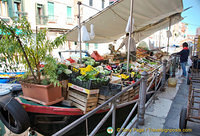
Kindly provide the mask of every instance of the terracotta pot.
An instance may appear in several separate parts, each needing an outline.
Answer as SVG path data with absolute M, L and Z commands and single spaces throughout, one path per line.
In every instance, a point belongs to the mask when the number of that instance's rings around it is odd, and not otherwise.
M 52 85 L 41 85 L 28 83 L 22 82 L 20 82 L 22 87 L 23 96 L 22 97 L 29 100 L 45 105 L 51 105 L 59 102 L 63 100 L 62 94 L 61 87 L 55 87 Z

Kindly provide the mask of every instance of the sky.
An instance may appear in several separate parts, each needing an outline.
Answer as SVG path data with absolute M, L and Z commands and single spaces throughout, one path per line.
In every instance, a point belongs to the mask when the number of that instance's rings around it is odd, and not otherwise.
M 191 6 L 193 7 L 189 9 L 188 10 L 183 12 L 182 15 L 182 17 L 185 18 L 181 21 L 188 24 L 188 32 L 186 33 L 193 35 L 197 34 L 196 33 L 196 28 L 200 27 L 200 0 L 183 0 L 183 8 L 185 9 Z

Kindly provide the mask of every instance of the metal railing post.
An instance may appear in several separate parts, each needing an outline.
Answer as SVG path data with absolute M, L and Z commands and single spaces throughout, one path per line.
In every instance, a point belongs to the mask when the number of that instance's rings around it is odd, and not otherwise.
M 162 75 L 163 73 L 162 80 L 162 87 L 164 87 L 166 80 L 166 71 L 167 61 L 166 58 L 163 62 L 163 71 Z
M 146 95 L 147 83 L 147 79 L 148 73 L 145 71 L 141 73 L 141 76 L 142 80 L 140 84 L 139 97 L 138 112 L 138 124 L 140 125 L 144 125 L 144 119 L 145 109 Z
M 115 128 L 116 124 L 115 126 L 116 122 L 116 100 L 115 98 L 112 102 L 111 108 L 112 107 L 113 107 L 112 118 L 112 125 L 113 131 L 112 136 L 115 136 Z

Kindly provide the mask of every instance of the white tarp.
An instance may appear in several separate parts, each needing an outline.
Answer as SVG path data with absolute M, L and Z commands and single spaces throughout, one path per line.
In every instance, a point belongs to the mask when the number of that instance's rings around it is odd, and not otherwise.
M 134 0 L 133 16 L 134 18 L 134 27 L 135 37 L 136 41 L 139 41 L 147 37 L 153 33 L 159 30 L 168 26 L 169 24 L 169 17 L 171 16 L 172 23 L 170 24 L 174 24 L 182 19 L 180 15 L 180 14 L 183 10 L 183 7 L 182 0 Z M 94 28 L 95 38 L 87 42 L 92 43 L 106 43 L 111 42 L 115 40 L 118 40 L 121 36 L 125 35 L 125 30 L 129 16 L 130 16 L 130 4 L 131 0 L 120 0 L 103 10 L 99 12 L 82 23 L 86 26 L 88 31 L 90 30 L 90 24 L 94 24 Z M 72 41 L 77 41 L 78 39 L 78 27 L 76 27 L 65 34 L 67 34 L 67 40 Z

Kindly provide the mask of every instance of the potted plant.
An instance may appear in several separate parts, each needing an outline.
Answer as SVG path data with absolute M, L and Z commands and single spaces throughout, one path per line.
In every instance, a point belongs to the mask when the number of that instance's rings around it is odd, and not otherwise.
M 23 78 L 20 82 L 22 86 L 23 96 L 24 98 L 41 103 L 41 104 L 48 105 L 54 104 L 63 100 L 61 89 L 61 85 L 58 79 L 59 73 L 60 72 L 59 65 L 55 59 L 50 54 L 53 49 L 63 44 L 66 40 L 66 36 L 62 35 L 58 37 L 52 41 L 48 40 L 46 35 L 47 31 L 44 29 L 37 32 L 37 28 L 35 35 L 31 29 L 30 23 L 27 20 L 25 16 L 20 19 L 13 19 L 12 25 L 9 25 L 1 19 L 0 26 L 1 33 L 2 37 L 0 41 L 0 54 L 5 57 L 8 62 L 23 64 L 26 71 L 26 73 Z M 41 63 L 47 64 L 41 69 Z M 64 72 L 68 73 L 71 71 L 66 71 Z M 10 64 L 9 67 L 13 67 Z

